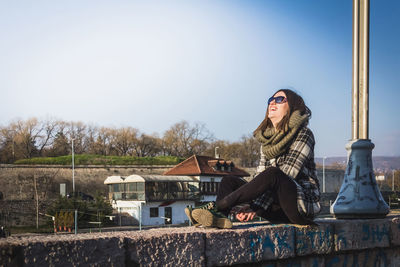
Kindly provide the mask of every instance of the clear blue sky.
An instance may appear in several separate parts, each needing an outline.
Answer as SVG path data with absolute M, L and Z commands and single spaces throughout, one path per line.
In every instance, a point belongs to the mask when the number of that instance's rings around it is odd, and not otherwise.
M 352 0 L 328 0 L 200 1 L 13 1 L 0 1 L 0 125 L 6 125 L 15 118 L 26 119 L 33 116 L 40 118 L 50 117 L 71 121 L 80 121 L 101 126 L 132 126 L 150 134 L 156 132 L 161 134 L 178 121 L 203 122 L 216 138 L 233 141 L 253 131 L 264 117 L 268 97 L 279 88 L 291 88 L 299 92 L 313 111 L 313 117 L 310 125 L 316 137 L 316 156 L 345 156 L 345 146 L 351 136 L 352 14 Z M 400 155 L 400 92 L 398 88 L 400 84 L 400 20 L 396 19 L 400 13 L 400 1 L 394 0 L 383 1 L 371 0 L 370 85 L 370 137 L 376 146 L 372 155 Z

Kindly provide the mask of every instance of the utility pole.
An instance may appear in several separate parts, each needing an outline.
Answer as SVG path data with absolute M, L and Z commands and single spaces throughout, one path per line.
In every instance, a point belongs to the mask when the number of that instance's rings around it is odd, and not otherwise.
M 325 169 L 325 161 L 326 157 L 323 157 L 323 193 L 327 192 L 326 191 L 326 184 Z
M 395 191 L 394 188 L 394 179 L 395 171 L 393 168 L 392 173 L 392 191 L 394 192 Z
M 75 184 L 74 169 L 74 140 L 72 137 L 72 174 L 73 190 L 73 195 L 75 198 Z
M 37 181 L 36 174 L 33 174 L 34 182 L 35 199 L 36 213 L 36 229 L 40 228 L 39 227 L 39 205 L 38 196 L 37 185 Z

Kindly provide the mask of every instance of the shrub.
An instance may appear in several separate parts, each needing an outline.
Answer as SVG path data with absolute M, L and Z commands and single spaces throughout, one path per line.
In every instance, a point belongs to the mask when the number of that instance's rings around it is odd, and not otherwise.
M 87 227 L 90 225 L 89 222 L 94 221 L 100 221 L 104 224 L 109 224 L 109 220 L 107 220 L 105 216 L 112 214 L 112 208 L 111 204 L 107 201 L 97 192 L 94 201 L 84 201 L 78 197 L 72 198 L 68 198 L 60 196 L 53 204 L 53 205 L 48 208 L 47 213 L 51 215 L 56 217 L 56 221 L 59 226 L 65 227 L 74 226 L 74 211 L 77 210 L 78 212 L 78 227 Z

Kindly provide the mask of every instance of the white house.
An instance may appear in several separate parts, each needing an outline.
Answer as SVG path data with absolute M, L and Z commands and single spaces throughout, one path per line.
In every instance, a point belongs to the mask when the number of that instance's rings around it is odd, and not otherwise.
M 127 214 L 132 220 L 121 224 L 138 224 L 140 219 L 143 225 L 179 224 L 189 222 L 184 212 L 185 206 L 195 206 L 201 202 L 215 201 L 220 182 L 224 176 L 240 176 L 238 177 L 251 176 L 246 172 L 236 167 L 233 162 L 211 157 L 193 155 L 193 156 L 178 164 L 166 172 L 162 175 L 132 175 L 124 177 L 122 176 L 109 176 L 104 183 L 109 187 L 109 198 L 114 209 L 118 210 L 119 213 Z
M 164 175 L 173 176 L 181 175 L 184 176 L 189 176 L 199 180 L 199 185 L 200 195 L 199 202 L 204 202 L 215 201 L 219 186 L 219 184 L 224 176 L 236 176 L 243 177 L 250 176 L 250 174 L 243 170 L 236 167 L 232 161 L 226 161 L 223 159 L 204 156 L 193 155 L 164 173 Z
M 142 225 L 180 224 L 189 221 L 184 212 L 184 208 L 189 205 L 194 206 L 199 197 L 199 181 L 196 177 L 186 176 L 143 175 L 131 175 L 126 177 L 120 176 L 110 176 L 103 182 L 109 187 L 109 198 L 114 209 L 118 210 L 119 213 L 129 214 L 133 220 L 128 224 L 138 224 L 141 218 Z

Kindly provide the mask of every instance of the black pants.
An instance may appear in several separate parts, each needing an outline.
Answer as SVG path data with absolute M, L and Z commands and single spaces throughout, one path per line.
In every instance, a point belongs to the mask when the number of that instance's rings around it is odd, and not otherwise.
M 253 208 L 257 215 L 266 219 L 274 223 L 284 223 L 307 224 L 313 223 L 300 216 L 297 206 L 297 192 L 296 185 L 292 179 L 282 172 L 279 168 L 273 167 L 269 167 L 254 178 L 249 183 L 238 177 L 232 176 L 227 176 L 223 178 L 219 186 L 216 202 L 218 210 L 228 215 L 230 211 L 236 205 L 250 202 L 260 196 L 268 190 L 272 192 L 272 196 L 274 200 L 273 204 L 266 210 L 260 208 Z

